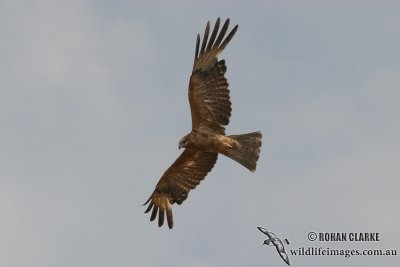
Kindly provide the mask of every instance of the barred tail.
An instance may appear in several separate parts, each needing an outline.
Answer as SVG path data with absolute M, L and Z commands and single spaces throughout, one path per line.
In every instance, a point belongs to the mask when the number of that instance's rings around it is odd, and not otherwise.
M 231 149 L 227 150 L 224 154 L 230 158 L 236 161 L 251 171 L 256 171 L 256 166 L 260 151 L 262 134 L 259 132 L 250 133 L 239 135 L 233 135 L 227 136 L 240 144 L 238 145 L 233 145 Z

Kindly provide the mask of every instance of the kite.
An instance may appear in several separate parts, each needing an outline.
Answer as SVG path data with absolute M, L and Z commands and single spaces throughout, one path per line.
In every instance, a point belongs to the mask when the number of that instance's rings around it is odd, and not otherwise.
M 200 47 L 200 35 L 197 36 L 194 63 L 189 83 L 188 96 L 190 105 L 192 122 L 192 131 L 179 141 L 179 149 L 186 148 L 172 165 L 167 169 L 158 182 L 154 191 L 144 205 L 149 204 L 145 213 L 151 212 L 150 222 L 155 220 L 158 213 L 158 226 L 162 227 L 166 215 L 169 228 L 172 229 L 173 225 L 172 204 L 180 204 L 188 198 L 189 191 L 194 189 L 212 169 L 216 162 L 218 154 L 222 154 L 236 161 L 251 171 L 255 171 L 261 145 L 262 132 L 255 132 L 246 134 L 225 136 L 225 126 L 228 125 L 231 112 L 231 104 L 227 80 L 224 76 L 227 69 L 224 60 L 218 60 L 217 56 L 223 51 L 238 29 L 237 24 L 224 39 L 230 23 L 227 18 L 219 33 L 220 21 L 218 17 L 210 37 L 210 22 L 207 23 L 202 42 Z

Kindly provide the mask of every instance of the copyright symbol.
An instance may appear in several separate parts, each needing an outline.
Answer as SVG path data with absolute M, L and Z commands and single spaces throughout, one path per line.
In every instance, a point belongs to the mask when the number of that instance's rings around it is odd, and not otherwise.
M 315 241 L 317 238 L 317 234 L 314 232 L 309 232 L 308 235 L 308 239 L 311 241 Z

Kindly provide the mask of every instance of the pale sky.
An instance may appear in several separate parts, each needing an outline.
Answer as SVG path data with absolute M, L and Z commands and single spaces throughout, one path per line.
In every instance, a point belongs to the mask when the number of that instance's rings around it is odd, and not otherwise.
M 399 239 L 400 133 L 400 1 L 246 1 L 241 4 L 231 1 L 0 1 L 0 267 L 86 267 L 91 266 L 192 267 L 286 266 L 273 247 L 260 245 L 266 237 L 255 227 L 261 226 L 290 241 L 285 250 L 313 247 L 337 249 L 396 249 L 400 253 Z M 220 58 L 225 59 L 233 109 L 227 134 L 238 134 L 260 130 L 263 134 L 263 143 L 256 173 L 252 173 L 233 161 L 221 156 L 213 170 L 181 206 L 173 205 L 174 229 L 159 228 L 155 222 L 150 222 L 143 206 L 163 173 L 181 152 L 178 148 L 178 140 L 190 131 L 191 124 L 187 88 L 193 61 L 196 35 L 203 32 L 207 21 L 214 23 L 217 17 L 231 18 L 231 27 L 239 23 L 239 30 Z M 400 256 L 297 256 L 289 255 L 292 266 L 395 266 L 400 264 Z M 310 242 L 306 235 L 311 232 L 379 232 L 380 242 Z

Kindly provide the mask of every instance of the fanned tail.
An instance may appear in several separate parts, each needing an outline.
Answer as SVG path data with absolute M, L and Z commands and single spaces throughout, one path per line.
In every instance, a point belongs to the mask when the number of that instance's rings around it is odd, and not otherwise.
M 262 143 L 261 140 L 262 136 L 261 132 L 255 132 L 239 135 L 232 135 L 228 136 L 239 143 L 239 146 L 232 146 L 232 148 L 223 153 L 230 158 L 236 161 L 248 169 L 253 172 L 256 170 L 257 161 L 259 157 L 260 149 Z

